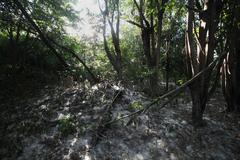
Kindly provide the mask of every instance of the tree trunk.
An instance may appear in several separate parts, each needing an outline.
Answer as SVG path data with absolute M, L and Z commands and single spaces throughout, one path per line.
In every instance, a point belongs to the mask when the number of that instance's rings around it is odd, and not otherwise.
M 69 67 L 69 66 L 62 56 L 61 56 L 51 43 L 49 41 L 48 37 L 45 36 L 43 32 L 42 32 L 38 26 L 30 16 L 27 12 L 23 6 L 18 0 L 14 0 L 14 2 L 19 9 L 22 13 L 23 15 L 29 22 L 39 35 L 39 36 L 43 42 L 52 52 L 58 59 L 65 68 L 66 69 L 71 73 L 73 73 L 72 72 Z M 98 80 L 93 74 L 83 61 L 75 54 L 73 52 L 69 52 L 76 58 L 80 61 L 90 74 L 92 77 L 94 81 L 94 82 L 98 82 Z
M 154 71 L 150 74 L 149 80 L 151 92 L 150 94 L 152 97 L 159 96 L 160 92 L 159 92 L 160 90 L 160 88 L 158 84 L 159 77 L 158 79 L 159 74 L 158 73 L 158 69 L 154 68 L 157 66 L 153 66 L 152 70 Z
M 227 105 L 227 111 L 235 111 L 239 112 L 240 110 L 240 45 L 239 47 L 240 41 L 240 28 L 238 22 L 239 24 L 240 18 L 240 2 L 238 1 L 234 1 L 232 2 L 228 2 L 230 15 L 230 22 L 227 22 L 229 26 L 228 25 L 227 39 L 229 43 L 226 44 L 229 49 L 228 57 L 225 60 L 225 62 L 222 67 L 222 87 L 224 95 Z
M 166 93 L 169 89 L 169 64 L 170 66 L 169 62 L 170 60 L 169 55 L 169 51 L 167 51 L 166 54 Z
M 204 0 L 203 10 L 199 12 L 199 18 L 200 20 L 198 29 L 200 30 L 197 34 L 196 29 L 195 14 L 193 10 L 194 8 L 194 0 L 188 0 L 188 11 L 187 26 L 185 46 L 187 63 L 187 74 L 188 78 L 192 77 L 206 68 L 213 60 L 214 55 L 214 51 L 216 44 L 215 39 L 215 35 L 219 21 L 219 17 L 221 9 L 221 1 L 216 1 Z M 194 126 L 198 127 L 204 125 L 203 118 L 203 114 L 206 107 L 206 104 L 209 97 L 210 79 L 213 70 L 209 68 L 209 70 L 199 77 L 199 81 L 193 83 L 190 88 L 192 101 L 192 119 Z M 193 29 L 195 32 L 195 36 L 193 36 Z M 192 40 L 196 37 L 196 41 Z M 198 44 L 194 44 L 195 41 Z
M 117 73 L 118 80 L 122 80 L 123 76 L 122 69 L 122 55 L 120 45 L 119 31 L 120 23 L 120 7 L 119 0 L 112 2 L 113 6 L 113 8 L 112 10 L 109 6 L 109 2 L 108 0 L 104 0 L 105 7 L 104 11 L 100 6 L 100 2 L 98 2 L 101 13 L 103 17 L 103 31 L 104 45 L 104 49 L 109 60 L 114 69 Z M 110 50 L 110 48 L 107 39 L 106 31 L 107 25 L 107 21 L 110 27 L 113 50 Z M 116 19 L 116 24 L 114 29 L 114 27 L 114 19 Z M 115 16 L 115 12 L 117 12 L 116 18 Z
M 240 112 L 240 59 L 238 59 L 238 61 L 236 65 L 235 80 L 235 86 L 234 84 L 235 88 L 235 97 L 234 95 L 235 100 L 234 102 L 235 108 L 234 106 L 235 110 L 235 111 Z M 240 54 L 240 50 L 238 48 L 238 54 Z M 240 45 L 240 40 L 239 43 Z
M 204 98 L 201 93 L 201 88 L 198 82 L 199 81 L 195 81 L 190 87 L 190 91 L 192 100 L 192 122 L 195 127 L 200 127 L 204 125 L 203 116 L 204 111 L 206 104 L 206 102 Z M 200 76 L 199 80 L 201 78 Z

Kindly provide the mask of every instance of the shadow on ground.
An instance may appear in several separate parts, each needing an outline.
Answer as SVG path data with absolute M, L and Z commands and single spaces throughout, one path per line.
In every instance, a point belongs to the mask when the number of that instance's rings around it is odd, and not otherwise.
M 97 159 L 156 160 L 184 160 L 188 159 L 211 160 L 235 160 L 240 159 L 240 121 L 237 115 L 229 114 L 222 112 L 224 108 L 224 102 L 221 98 L 221 93 L 211 100 L 204 118 L 205 118 L 208 124 L 205 128 L 195 129 L 190 125 L 191 113 L 191 104 L 188 102 L 184 102 L 183 97 L 178 99 L 178 103 L 172 103 L 165 108 L 160 110 L 156 107 L 149 112 L 140 116 L 127 125 L 130 119 L 125 119 L 109 126 L 101 126 L 104 121 L 113 119 L 133 112 L 150 102 L 148 98 L 139 93 L 120 86 L 108 83 L 102 83 L 91 87 L 81 84 L 76 84 L 67 88 L 56 86 L 46 86 L 42 87 L 33 95 L 19 98 L 17 97 L 9 97 L 0 105 L 1 111 L 1 140 L 0 155 L 3 160 L 12 160 L 10 159 L 25 160 L 33 159 L 40 160 L 44 160 L 48 159 L 57 160 L 69 159 L 76 160 L 81 159 L 90 160 Z M 116 100 L 112 104 L 114 97 L 120 92 Z M 1 98 L 4 99 L 3 93 Z

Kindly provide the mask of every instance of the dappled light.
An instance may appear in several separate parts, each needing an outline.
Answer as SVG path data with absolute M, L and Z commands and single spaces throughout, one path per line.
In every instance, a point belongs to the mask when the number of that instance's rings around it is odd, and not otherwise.
M 228 130 L 229 126 L 210 113 L 204 117 L 208 124 L 208 126 L 197 130 L 192 127 L 190 118 L 191 108 L 191 103 L 183 104 L 176 104 L 160 110 L 154 108 L 148 113 L 140 115 L 129 124 L 130 118 L 123 119 L 115 123 L 111 126 L 106 126 L 105 130 L 100 130 L 99 126 L 104 115 L 107 105 L 111 104 L 114 95 L 121 89 L 123 92 L 119 98 L 114 104 L 111 113 L 105 113 L 110 115 L 113 120 L 120 116 L 127 115 L 139 108 L 131 108 L 131 102 L 148 103 L 147 97 L 137 92 L 132 91 L 122 86 L 108 83 L 101 83 L 88 88 L 82 89 L 85 87 L 77 84 L 71 88 L 50 88 L 44 89 L 44 95 L 40 94 L 24 103 L 19 106 L 23 110 L 25 110 L 25 105 L 31 106 L 27 112 L 20 114 L 15 112 L 12 116 L 21 121 L 12 123 L 8 128 L 9 136 L 20 136 L 22 140 L 22 154 L 17 159 L 41 159 L 44 157 L 51 159 L 75 159 L 71 157 L 80 157 L 84 159 L 102 159 L 107 158 L 122 159 L 134 159 L 138 160 L 145 159 L 157 159 L 160 157 L 164 159 L 202 159 L 206 158 L 223 159 L 230 158 L 234 159 L 234 152 L 233 148 L 239 148 L 239 141 L 236 141 L 235 137 L 238 133 L 238 129 L 232 130 Z M 32 123 L 27 116 L 30 113 L 34 113 L 36 121 Z M 218 102 L 212 106 L 215 112 L 221 103 Z M 37 129 L 41 129 L 29 138 L 28 133 L 33 134 Z M 227 154 L 224 148 L 229 148 Z M 1 114 L 5 116 L 6 112 Z M 15 148 L 16 151 L 21 148 Z
M 221 0 L 80 0 L 0 0 L 0 159 L 5 160 L 236 160 L 240 159 L 240 69 L 240 1 Z

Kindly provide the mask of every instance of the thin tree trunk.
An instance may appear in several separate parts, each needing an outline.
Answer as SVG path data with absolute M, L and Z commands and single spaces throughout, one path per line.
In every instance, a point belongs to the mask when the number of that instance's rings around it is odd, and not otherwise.
M 120 7 L 119 0 L 117 0 L 114 2 L 113 3 L 113 11 L 109 11 L 110 9 L 108 5 L 108 0 L 104 0 L 105 7 L 104 11 L 100 6 L 100 2 L 98 2 L 99 4 L 99 8 L 103 17 L 103 31 L 104 45 L 104 49 L 110 62 L 114 69 L 117 73 L 117 76 L 119 80 L 122 80 L 122 55 L 120 45 L 119 31 L 120 23 Z M 114 48 L 113 51 L 111 51 L 108 45 L 109 45 L 107 39 L 106 33 L 107 21 L 109 25 L 111 30 L 111 35 L 113 47 Z M 114 26 L 114 19 L 116 19 L 116 22 L 115 29 Z M 115 12 L 117 12 L 116 18 L 115 17 Z
M 14 0 L 14 2 L 19 9 L 20 9 L 22 13 L 25 17 L 30 23 L 37 32 L 39 35 L 41 39 L 45 44 L 52 52 L 58 59 L 63 65 L 63 66 L 71 72 L 72 72 L 69 68 L 69 66 L 63 58 L 56 50 L 48 40 L 48 39 L 43 33 L 37 25 L 26 11 L 22 5 L 18 0 Z M 87 70 L 90 75 L 91 75 L 92 79 L 96 82 L 98 82 L 98 80 L 87 66 L 74 52 L 70 52 L 74 57 L 80 61 Z
M 225 100 L 227 104 L 227 111 L 229 111 L 229 112 L 234 110 L 233 97 L 234 96 L 231 96 L 232 91 L 233 93 L 233 89 L 231 77 L 228 73 L 229 69 L 228 61 L 229 57 L 228 55 L 228 58 L 226 58 L 223 64 L 222 69 L 222 89 L 225 99 Z
M 58 53 L 48 41 L 47 39 L 40 29 L 30 16 L 26 11 L 24 7 L 22 5 L 18 0 L 14 0 L 15 5 L 16 5 L 25 17 L 37 32 L 39 35 L 41 39 L 45 44 L 52 52 L 58 59 L 63 65 L 63 66 L 67 68 L 69 67 L 67 63 L 65 61 Z
M 166 55 L 166 91 L 170 90 L 169 89 L 169 53 L 167 50 Z

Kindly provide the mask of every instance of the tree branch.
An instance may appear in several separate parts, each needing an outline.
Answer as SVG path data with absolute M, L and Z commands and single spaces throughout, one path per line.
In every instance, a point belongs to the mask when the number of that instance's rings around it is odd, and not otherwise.
M 48 41 L 47 39 L 36 23 L 34 21 L 27 12 L 23 6 L 18 0 L 15 0 L 13 1 L 14 3 L 22 13 L 29 22 L 33 27 L 39 35 L 41 39 L 45 44 L 52 52 L 58 59 L 63 65 L 65 67 L 68 69 L 69 69 L 69 66 L 61 56 L 55 49 Z
M 81 58 L 71 49 L 65 46 L 59 44 L 55 41 L 52 39 L 48 37 L 49 40 L 54 44 L 64 50 L 70 53 L 74 57 L 82 64 L 89 74 L 94 82 L 96 83 L 99 82 L 99 79 L 95 76 L 91 70 Z
M 171 98 L 162 105 L 161 106 L 159 109 L 161 109 L 165 107 L 167 103 L 171 102 L 176 96 L 189 86 L 194 82 L 206 72 L 210 69 L 214 67 L 218 61 L 220 61 L 222 57 L 226 56 L 226 54 L 224 54 L 220 57 L 219 57 L 211 63 L 205 68 L 189 80 L 179 87 L 159 97 L 154 101 L 146 106 L 145 108 L 141 109 L 129 114 L 113 120 L 106 123 L 105 125 L 109 125 L 110 124 L 115 123 L 123 119 L 139 115 L 146 112 L 161 100 L 166 98 L 172 96 Z
M 143 29 L 145 27 L 143 26 L 142 26 L 139 24 L 133 21 L 129 20 L 127 20 L 127 22 L 136 26 Z
M 143 10 L 141 5 L 141 3 L 139 7 L 138 2 L 137 4 L 136 0 L 134 0 L 134 4 L 135 4 L 139 12 L 141 19 L 146 23 L 147 27 L 151 28 L 150 27 L 150 24 L 144 15 Z

